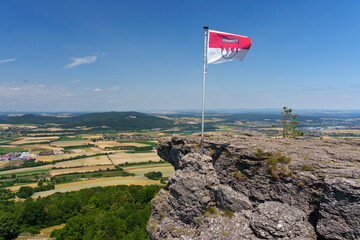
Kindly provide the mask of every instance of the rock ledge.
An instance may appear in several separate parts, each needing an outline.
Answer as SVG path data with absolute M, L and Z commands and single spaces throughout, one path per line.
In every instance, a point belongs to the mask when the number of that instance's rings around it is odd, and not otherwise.
M 355 139 L 325 140 L 272 139 L 260 135 L 248 134 L 207 134 L 205 140 L 204 155 L 200 155 L 200 137 L 196 135 L 185 137 L 175 136 L 159 141 L 156 146 L 159 156 L 173 165 L 176 171 L 169 180 L 167 190 L 163 190 L 151 201 L 154 207 L 146 229 L 151 239 L 303 239 L 360 239 L 360 141 Z

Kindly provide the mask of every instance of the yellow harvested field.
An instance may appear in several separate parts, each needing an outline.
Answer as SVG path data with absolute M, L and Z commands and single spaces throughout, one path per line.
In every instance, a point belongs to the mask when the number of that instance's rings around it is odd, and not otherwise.
M 83 166 L 87 166 L 104 165 L 111 165 L 112 163 L 106 155 L 100 155 L 102 156 L 97 156 L 85 158 Z
M 56 155 L 38 156 L 36 157 L 36 161 L 39 161 L 50 162 L 54 160 L 61 160 L 71 158 L 69 157 L 74 157 L 82 155 L 94 155 L 94 153 L 88 152 L 84 152 L 82 153 L 78 153 L 66 154 Z
M 76 182 L 61 184 L 56 185 L 54 190 L 45 191 L 41 192 L 37 192 L 32 195 L 32 197 L 37 197 L 39 196 L 44 197 L 50 195 L 54 193 L 59 192 L 77 191 L 81 189 L 87 188 L 98 187 L 121 185 L 146 185 L 159 184 L 159 181 L 154 180 L 150 180 L 144 177 L 140 177 L 134 176 L 136 177 L 117 177 L 101 178 L 95 179 Z
M 0 145 L 0 147 L 7 148 L 17 148 L 20 146 L 16 145 Z
M 123 146 L 129 146 L 142 147 L 146 147 L 150 145 L 146 144 L 133 142 L 127 142 L 125 143 L 120 143 L 122 147 Z
M 37 127 L 38 126 L 30 125 L 15 125 L 18 127 L 23 128 L 36 129 Z
M 120 143 L 116 141 L 98 141 L 93 143 L 100 148 L 104 149 L 104 148 L 108 147 L 125 146 L 130 146 L 143 147 L 148 146 L 150 145 L 140 143 L 132 142 L 128 142 Z
M 82 149 L 72 149 L 71 152 L 79 154 L 81 153 L 85 153 L 86 151 Z
M 19 145 L 23 144 L 27 144 L 43 142 L 48 142 L 59 139 L 59 136 L 50 136 L 46 137 L 22 137 L 21 140 L 19 140 L 11 143 L 14 144 Z
M 10 124 L 0 124 L 0 129 L 7 129 L 13 125 Z
M 83 159 L 79 159 L 67 161 L 55 163 L 54 167 L 61 168 L 66 168 L 79 167 L 84 166 L 84 159 L 82 158 Z
M 57 128 L 53 127 L 55 128 L 37 128 L 36 131 L 43 131 L 50 132 L 48 131 L 55 132 L 59 131 L 72 130 L 76 130 L 74 129 L 67 129 Z M 31 130 L 34 131 L 36 130 Z
M 46 135 L 50 136 L 63 135 L 71 135 L 75 133 L 71 132 L 62 133 L 58 132 L 52 132 L 50 133 L 28 133 L 27 136 L 36 136 L 34 137 L 41 135 L 41 136 Z
M 99 139 L 103 137 L 103 134 L 96 134 L 94 135 L 85 134 L 81 135 L 82 138 L 89 139 Z
M 134 154 L 122 152 L 109 155 L 110 159 L 112 160 L 115 165 L 120 164 L 122 164 L 126 162 L 130 163 L 139 162 L 147 162 L 151 160 L 152 161 L 159 161 L 160 159 L 160 157 L 156 154 L 155 150 L 154 152 L 148 153 L 132 153 Z
M 347 133 L 360 134 L 360 130 L 358 129 L 340 129 L 336 130 L 322 130 L 319 132 L 328 133 Z
M 3 171 L 0 172 L 0 175 L 13 174 L 27 172 L 33 172 L 45 170 L 50 170 L 55 165 L 46 165 L 42 166 L 27 168 L 23 168 L 11 170 Z M 13 160 L 12 162 L 14 162 Z
M 52 141 L 51 146 L 61 147 L 76 146 L 85 145 L 89 144 L 89 141 L 85 140 L 78 140 L 76 141 L 61 141 L 53 142 Z
M 29 184 L 17 186 L 14 186 L 6 188 L 7 189 L 8 189 L 12 191 L 18 191 L 22 186 L 37 187 L 37 183 L 33 183 Z
M 7 164 L 9 162 L 7 161 L 0 161 L 0 168 L 1 168 Z
M 155 165 L 151 165 L 141 166 L 135 167 L 137 166 L 131 167 L 123 167 L 125 171 L 129 171 L 127 172 L 133 173 L 137 176 L 144 176 L 144 174 L 145 174 L 152 171 L 158 171 L 162 172 L 164 178 L 165 177 L 169 177 L 174 173 L 174 169 L 172 165 L 170 164 L 157 164 Z
M 63 148 L 55 147 L 51 146 L 47 144 L 33 144 L 35 145 L 23 146 L 25 148 L 38 149 L 42 149 L 57 150 L 63 150 Z
M 75 168 L 59 169 L 54 169 L 50 171 L 50 174 L 53 176 L 62 174 L 75 173 L 91 172 L 101 170 L 105 170 L 109 168 L 110 169 L 114 169 L 114 165 L 104 165 L 102 166 L 91 166 Z

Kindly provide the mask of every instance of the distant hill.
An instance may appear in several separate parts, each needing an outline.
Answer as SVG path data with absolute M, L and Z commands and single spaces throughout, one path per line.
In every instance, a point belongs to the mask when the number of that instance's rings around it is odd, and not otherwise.
M 0 123 L 11 124 L 41 124 L 50 123 L 61 124 L 65 127 L 85 126 L 90 127 L 98 127 L 105 126 L 116 129 L 121 130 L 140 130 L 156 128 L 168 128 L 173 127 L 173 121 L 137 112 L 105 112 L 103 113 L 94 113 L 82 114 L 77 116 L 69 117 L 61 117 L 43 116 L 30 114 L 26 114 L 22 116 L 11 117 L 5 118 L 0 119 Z

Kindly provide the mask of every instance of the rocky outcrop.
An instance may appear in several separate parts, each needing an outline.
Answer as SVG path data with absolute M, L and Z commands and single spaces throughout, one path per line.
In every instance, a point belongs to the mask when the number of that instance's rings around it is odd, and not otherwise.
M 252 134 L 207 134 L 205 138 L 204 155 L 200 155 L 200 137 L 196 135 L 188 137 L 175 136 L 161 141 L 157 144 L 158 155 L 173 165 L 176 171 L 170 179 L 166 190 L 162 190 L 152 201 L 154 207 L 147 228 L 150 239 L 360 239 L 360 140 L 314 140 L 274 139 Z

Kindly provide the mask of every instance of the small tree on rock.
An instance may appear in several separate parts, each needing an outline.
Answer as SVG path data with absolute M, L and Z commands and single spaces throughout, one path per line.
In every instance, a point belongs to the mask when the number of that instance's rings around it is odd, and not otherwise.
M 283 134 L 283 138 L 292 138 L 298 136 L 302 136 L 303 134 L 304 133 L 296 130 L 296 125 L 300 124 L 300 122 L 295 120 L 297 117 L 297 115 L 292 113 L 292 109 L 284 106 L 281 114 L 283 115 L 282 122 L 283 129 L 282 134 Z

